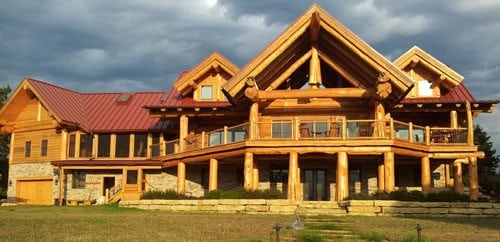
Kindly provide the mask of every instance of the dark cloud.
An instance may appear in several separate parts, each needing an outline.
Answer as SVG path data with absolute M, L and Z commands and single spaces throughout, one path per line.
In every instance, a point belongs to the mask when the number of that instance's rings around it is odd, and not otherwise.
M 213 51 L 219 51 L 241 67 L 267 45 L 295 19 L 311 5 L 313 1 L 268 1 L 188 0 L 184 1 L 130 0 L 115 2 L 111 1 L 15 0 L 1 2 L 0 16 L 0 85 L 16 86 L 23 76 L 27 75 L 80 91 L 102 91 L 155 90 L 168 88 L 181 69 L 188 69 Z M 389 59 L 393 60 L 412 46 L 417 45 L 462 74 L 473 93 L 478 99 L 500 99 L 500 88 L 497 80 L 500 75 L 500 30 L 500 2 L 491 0 L 404 1 L 392 0 L 379 1 L 365 0 L 361 1 L 319 1 L 318 4 Z M 489 115 L 487 122 L 480 118 L 496 142 L 500 144 L 500 126 L 495 123 L 500 114 Z

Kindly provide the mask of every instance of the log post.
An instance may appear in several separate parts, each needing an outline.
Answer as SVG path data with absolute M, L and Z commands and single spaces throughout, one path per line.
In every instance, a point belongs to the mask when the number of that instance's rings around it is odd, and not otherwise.
M 185 140 L 188 136 L 188 117 L 184 114 L 180 116 L 179 125 L 179 148 L 180 152 L 182 152 L 186 151 L 186 140 Z
M 209 166 L 209 180 L 208 189 L 209 191 L 213 191 L 218 189 L 218 160 L 216 159 L 210 159 Z
M 287 195 L 289 200 L 296 200 L 297 198 L 296 189 L 297 183 L 296 185 L 297 178 L 298 158 L 298 153 L 296 152 L 291 152 L 289 156 L 289 171 L 288 176 L 288 193 Z
M 457 112 L 454 110 L 450 112 L 450 128 L 458 128 L 458 123 Z
M 384 191 L 386 192 L 390 192 L 394 191 L 395 183 L 394 162 L 394 153 L 392 152 L 385 152 L 384 155 Z
M 380 159 L 378 159 L 377 162 L 378 171 L 377 182 L 378 192 L 383 192 L 384 190 L 385 185 L 384 184 L 385 177 L 384 174 L 384 162 Z
M 377 122 L 375 126 L 376 130 L 376 132 L 374 132 L 374 136 L 377 137 L 384 137 L 385 135 L 385 120 L 384 122 L 385 116 L 385 109 L 381 101 L 376 100 L 374 103 L 375 108 L 374 111 L 374 118 Z
M 349 196 L 348 169 L 348 161 L 347 152 L 338 152 L 337 164 L 336 177 L 336 195 L 337 201 L 341 201 L 348 197 Z
M 462 172 L 462 161 L 459 159 L 458 159 L 453 162 L 454 169 L 454 192 L 458 192 L 459 193 L 463 192 Z
M 478 197 L 479 197 L 478 182 L 478 176 L 477 161 L 477 157 L 475 157 L 471 156 L 470 158 L 469 156 L 469 196 L 471 200 L 477 201 Z
M 293 130 L 292 136 L 294 140 L 299 140 L 300 136 L 300 125 L 299 121 L 300 122 L 298 117 L 294 117 L 293 120 L 293 126 L 292 130 Z
M 395 132 L 394 123 L 394 119 L 392 118 L 390 118 L 390 139 L 393 140 L 395 139 Z
M 321 75 L 320 62 L 317 47 L 316 49 L 316 44 L 314 43 L 311 48 L 311 56 L 309 72 L 309 79 L 308 83 L 310 89 L 318 89 L 319 87 L 322 83 Z
M 445 187 L 451 187 L 451 181 L 450 170 L 450 166 L 449 162 L 447 162 L 444 164 L 445 168 Z
M 253 153 L 247 152 L 245 153 L 244 162 L 244 188 L 247 190 L 252 190 L 253 186 L 253 165 L 254 167 Z
M 466 105 L 467 121 L 467 129 L 468 133 L 467 138 L 467 144 L 471 146 L 475 145 L 474 144 L 474 131 L 472 114 L 471 109 L 470 102 L 468 101 L 466 101 Z
M 430 192 L 431 187 L 430 160 L 428 156 L 426 156 L 421 158 L 421 179 L 422 193 L 426 195 L 427 194 Z
M 185 181 L 186 171 L 186 167 L 184 162 L 179 162 L 177 168 L 177 193 L 182 195 L 185 194 Z
M 342 140 L 346 140 L 347 138 L 347 122 L 346 118 L 343 118 L 342 121 L 342 128 L 341 130 Z
M 64 195 L 64 189 L 65 177 L 64 168 L 60 167 L 59 168 L 59 205 L 61 206 L 63 205 Z
M 412 143 L 414 142 L 414 136 L 413 127 L 413 123 L 411 122 L 409 122 L 409 127 L 408 134 L 409 142 Z
M 254 191 L 258 190 L 259 184 L 259 165 L 258 161 L 255 161 L 254 159 L 254 163 L 252 173 L 252 190 Z
M 249 140 L 254 140 L 258 138 L 258 111 L 259 107 L 258 103 L 252 103 L 249 114 Z
M 430 128 L 429 126 L 425 126 L 425 141 L 427 146 L 431 145 L 430 144 Z
M 205 148 L 206 138 L 206 132 L 204 131 L 202 131 L 201 136 L 201 147 L 202 149 Z
M 227 144 L 228 142 L 228 127 L 226 126 L 224 126 L 223 131 L 223 144 Z
M 144 182 L 143 175 L 143 169 L 141 168 L 138 169 L 137 180 L 138 190 L 139 194 L 142 194 L 143 180 Z

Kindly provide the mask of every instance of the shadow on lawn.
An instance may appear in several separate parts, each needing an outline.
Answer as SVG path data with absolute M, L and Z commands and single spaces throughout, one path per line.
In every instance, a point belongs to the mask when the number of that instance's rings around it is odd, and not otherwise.
M 403 217 L 406 218 L 411 219 L 428 220 L 436 222 L 454 223 L 472 225 L 483 228 L 491 229 L 499 231 L 500 229 L 500 218 L 498 217 L 425 217 L 421 216 L 415 217 L 417 216 L 413 217 Z

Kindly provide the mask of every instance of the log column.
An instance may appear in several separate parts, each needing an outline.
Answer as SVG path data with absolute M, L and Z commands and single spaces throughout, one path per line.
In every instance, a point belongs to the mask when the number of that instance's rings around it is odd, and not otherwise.
M 430 164 L 430 160 L 428 156 L 421 158 L 421 180 L 422 192 L 423 194 L 427 194 L 430 192 L 431 186 L 431 179 Z
M 218 184 L 218 160 L 214 159 L 210 159 L 209 168 L 209 179 L 208 190 L 211 191 L 217 190 Z
M 256 161 L 254 161 L 252 173 L 252 190 L 254 191 L 258 190 L 259 184 L 259 163 Z
M 177 168 L 177 193 L 180 194 L 185 194 L 185 182 L 186 170 L 185 163 L 183 162 L 179 162 Z
M 289 156 L 289 163 L 288 190 L 288 199 L 293 200 L 299 199 L 298 198 L 297 190 L 298 183 L 297 185 L 297 180 L 298 160 L 298 153 L 296 152 L 291 152 Z
M 188 136 L 188 117 L 184 114 L 180 116 L 179 125 L 179 148 L 180 152 L 182 152 L 186 151 L 186 140 L 185 140 Z
M 384 162 L 380 159 L 378 159 L 377 162 L 378 167 L 378 171 L 377 182 L 378 192 L 383 192 L 384 190 L 385 185 L 384 184 L 385 177 L 384 174 Z
M 451 179 L 450 168 L 450 164 L 451 163 L 447 162 L 445 164 L 445 187 L 451 187 Z
M 469 157 L 469 196 L 471 200 L 477 200 L 479 195 L 478 184 L 478 178 L 477 161 L 477 157 Z
M 474 144 L 474 134 L 473 119 L 472 115 L 471 108 L 469 101 L 466 101 L 466 105 L 467 121 L 467 128 L 468 132 L 467 139 L 467 144 L 471 146 L 475 145 Z
M 338 155 L 337 161 L 336 182 L 336 195 L 337 201 L 340 201 L 347 197 L 348 197 L 349 193 L 348 180 L 348 160 L 347 153 L 345 152 L 339 152 Z
M 258 135 L 258 112 L 259 107 L 258 103 L 253 103 L 250 108 L 249 115 L 249 138 L 250 140 L 254 140 L 257 139 Z
M 453 162 L 454 170 L 454 183 L 453 181 L 454 187 L 454 192 L 458 192 L 459 193 L 463 192 L 462 173 L 462 161 L 459 159 L 458 159 Z
M 253 186 L 253 172 L 254 160 L 253 153 L 247 152 L 245 153 L 244 162 L 244 188 L 247 190 L 252 190 Z
M 65 181 L 64 176 L 65 178 L 65 173 L 64 168 L 60 167 L 59 170 L 59 205 L 61 206 L 63 205 L 64 195 L 64 185 Z
M 392 152 L 388 152 L 384 153 L 384 191 L 386 192 L 390 192 L 394 191 L 395 183 L 394 162 L 394 153 Z

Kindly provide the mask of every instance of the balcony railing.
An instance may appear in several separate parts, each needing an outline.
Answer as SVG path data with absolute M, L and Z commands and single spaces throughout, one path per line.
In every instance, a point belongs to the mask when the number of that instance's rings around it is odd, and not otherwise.
M 260 121 L 255 123 L 255 140 L 358 140 L 372 140 L 376 139 L 383 140 L 387 140 L 391 139 L 410 143 L 443 145 L 450 144 L 467 144 L 467 137 L 468 133 L 466 128 L 431 128 L 394 120 L 330 120 L 326 119 L 322 120 L 299 120 L 298 118 L 267 121 Z M 185 145 L 185 151 L 190 151 L 250 140 L 250 123 L 244 123 L 236 126 L 223 128 L 198 134 L 191 133 L 184 139 Z M 163 156 L 180 152 L 180 140 L 176 139 L 160 144 L 153 144 L 150 148 L 160 147 L 159 153 Z

